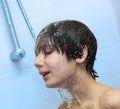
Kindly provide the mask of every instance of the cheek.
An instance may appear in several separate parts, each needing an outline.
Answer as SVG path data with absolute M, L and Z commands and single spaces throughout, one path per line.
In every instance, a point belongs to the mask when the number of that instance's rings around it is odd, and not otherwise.
M 47 64 L 50 69 L 50 70 L 61 71 L 63 70 L 64 66 L 63 62 L 61 61 L 63 60 L 57 59 L 53 58 L 55 59 L 51 59 L 47 61 Z
M 56 63 L 54 68 L 54 72 L 56 76 L 57 74 L 57 77 L 65 80 L 66 79 L 74 75 L 75 70 L 75 66 L 72 62 L 72 64 L 65 61 L 66 60 L 61 61 L 60 59 L 59 63 Z M 64 61 L 64 62 L 63 63 L 63 61 Z
M 54 53 L 53 54 L 47 57 L 46 60 L 46 64 L 48 67 L 50 71 L 51 69 L 52 73 L 53 71 L 55 75 L 59 75 L 64 77 L 68 75 L 70 75 L 74 72 L 75 66 L 75 62 L 68 62 L 68 61 L 65 55 Z
M 56 71 L 54 75 L 55 75 L 56 79 L 55 79 L 57 84 L 59 85 L 56 85 L 62 88 L 66 88 L 72 85 L 73 83 L 71 82 L 75 81 L 74 76 L 74 70 L 63 66 L 63 68 L 58 70 L 57 68 Z
M 46 58 L 46 64 L 50 66 L 48 67 L 54 67 L 52 68 L 56 67 L 54 68 L 58 67 L 62 67 L 62 66 L 64 63 L 64 58 L 66 58 L 62 55 L 55 52 L 52 53 L 52 54 L 47 57 Z

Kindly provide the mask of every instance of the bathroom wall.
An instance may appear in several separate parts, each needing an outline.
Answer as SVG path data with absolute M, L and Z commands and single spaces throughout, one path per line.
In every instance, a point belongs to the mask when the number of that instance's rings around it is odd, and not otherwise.
M 119 66 L 120 58 L 119 56 L 120 52 L 120 34 L 119 29 L 120 31 L 119 25 L 118 6 L 113 0 L 97 0 L 99 1 L 93 0 L 90 1 L 86 0 L 62 0 L 58 1 L 54 0 L 25 0 L 21 0 L 30 22 L 33 28 L 36 35 L 37 36 L 40 30 L 46 25 L 51 22 L 67 19 L 72 19 L 79 20 L 85 23 L 92 30 L 96 37 L 98 41 L 98 50 L 95 65 L 95 69 L 98 73 L 99 76 L 98 81 L 107 85 L 120 89 L 120 64 Z M 11 61 L 9 56 L 12 51 L 14 51 L 14 47 L 12 37 L 2 4 L 2 0 L 0 2 L 0 51 L 1 49 L 0 56 L 0 96 L 0 109 L 56 109 L 62 101 L 59 94 L 56 89 L 49 89 L 44 86 L 44 83 L 33 64 L 35 58 L 34 51 L 34 46 L 35 42 L 27 26 L 16 0 L 7 0 L 13 21 L 18 39 L 20 47 L 24 49 L 26 54 L 24 58 L 17 62 Z

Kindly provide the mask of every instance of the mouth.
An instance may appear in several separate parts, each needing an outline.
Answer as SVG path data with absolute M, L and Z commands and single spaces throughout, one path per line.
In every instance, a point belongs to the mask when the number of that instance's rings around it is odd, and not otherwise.
M 48 74 L 50 73 L 48 72 L 43 72 L 42 75 L 44 77 Z
M 48 74 L 51 72 L 47 71 L 43 71 L 45 72 L 40 72 L 40 74 L 43 78 L 45 81 L 48 77 Z

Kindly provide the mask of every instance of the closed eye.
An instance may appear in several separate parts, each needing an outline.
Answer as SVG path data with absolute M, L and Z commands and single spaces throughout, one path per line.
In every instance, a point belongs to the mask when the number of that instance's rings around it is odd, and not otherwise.
M 42 45 L 38 47 L 37 48 L 36 52 L 35 53 L 37 57 L 39 55 L 37 54 L 44 53 L 46 55 L 48 55 L 52 53 L 54 48 L 52 45 Z
M 53 51 L 53 46 L 51 45 L 44 45 L 44 48 L 43 46 L 45 54 L 51 54 Z

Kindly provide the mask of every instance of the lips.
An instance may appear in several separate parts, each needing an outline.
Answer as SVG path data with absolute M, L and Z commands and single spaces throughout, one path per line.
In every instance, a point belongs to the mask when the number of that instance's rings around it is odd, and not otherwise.
M 42 76 L 44 77 L 45 76 L 50 72 L 44 72 Z
M 51 72 L 48 71 L 43 71 L 38 73 L 44 77 Z

